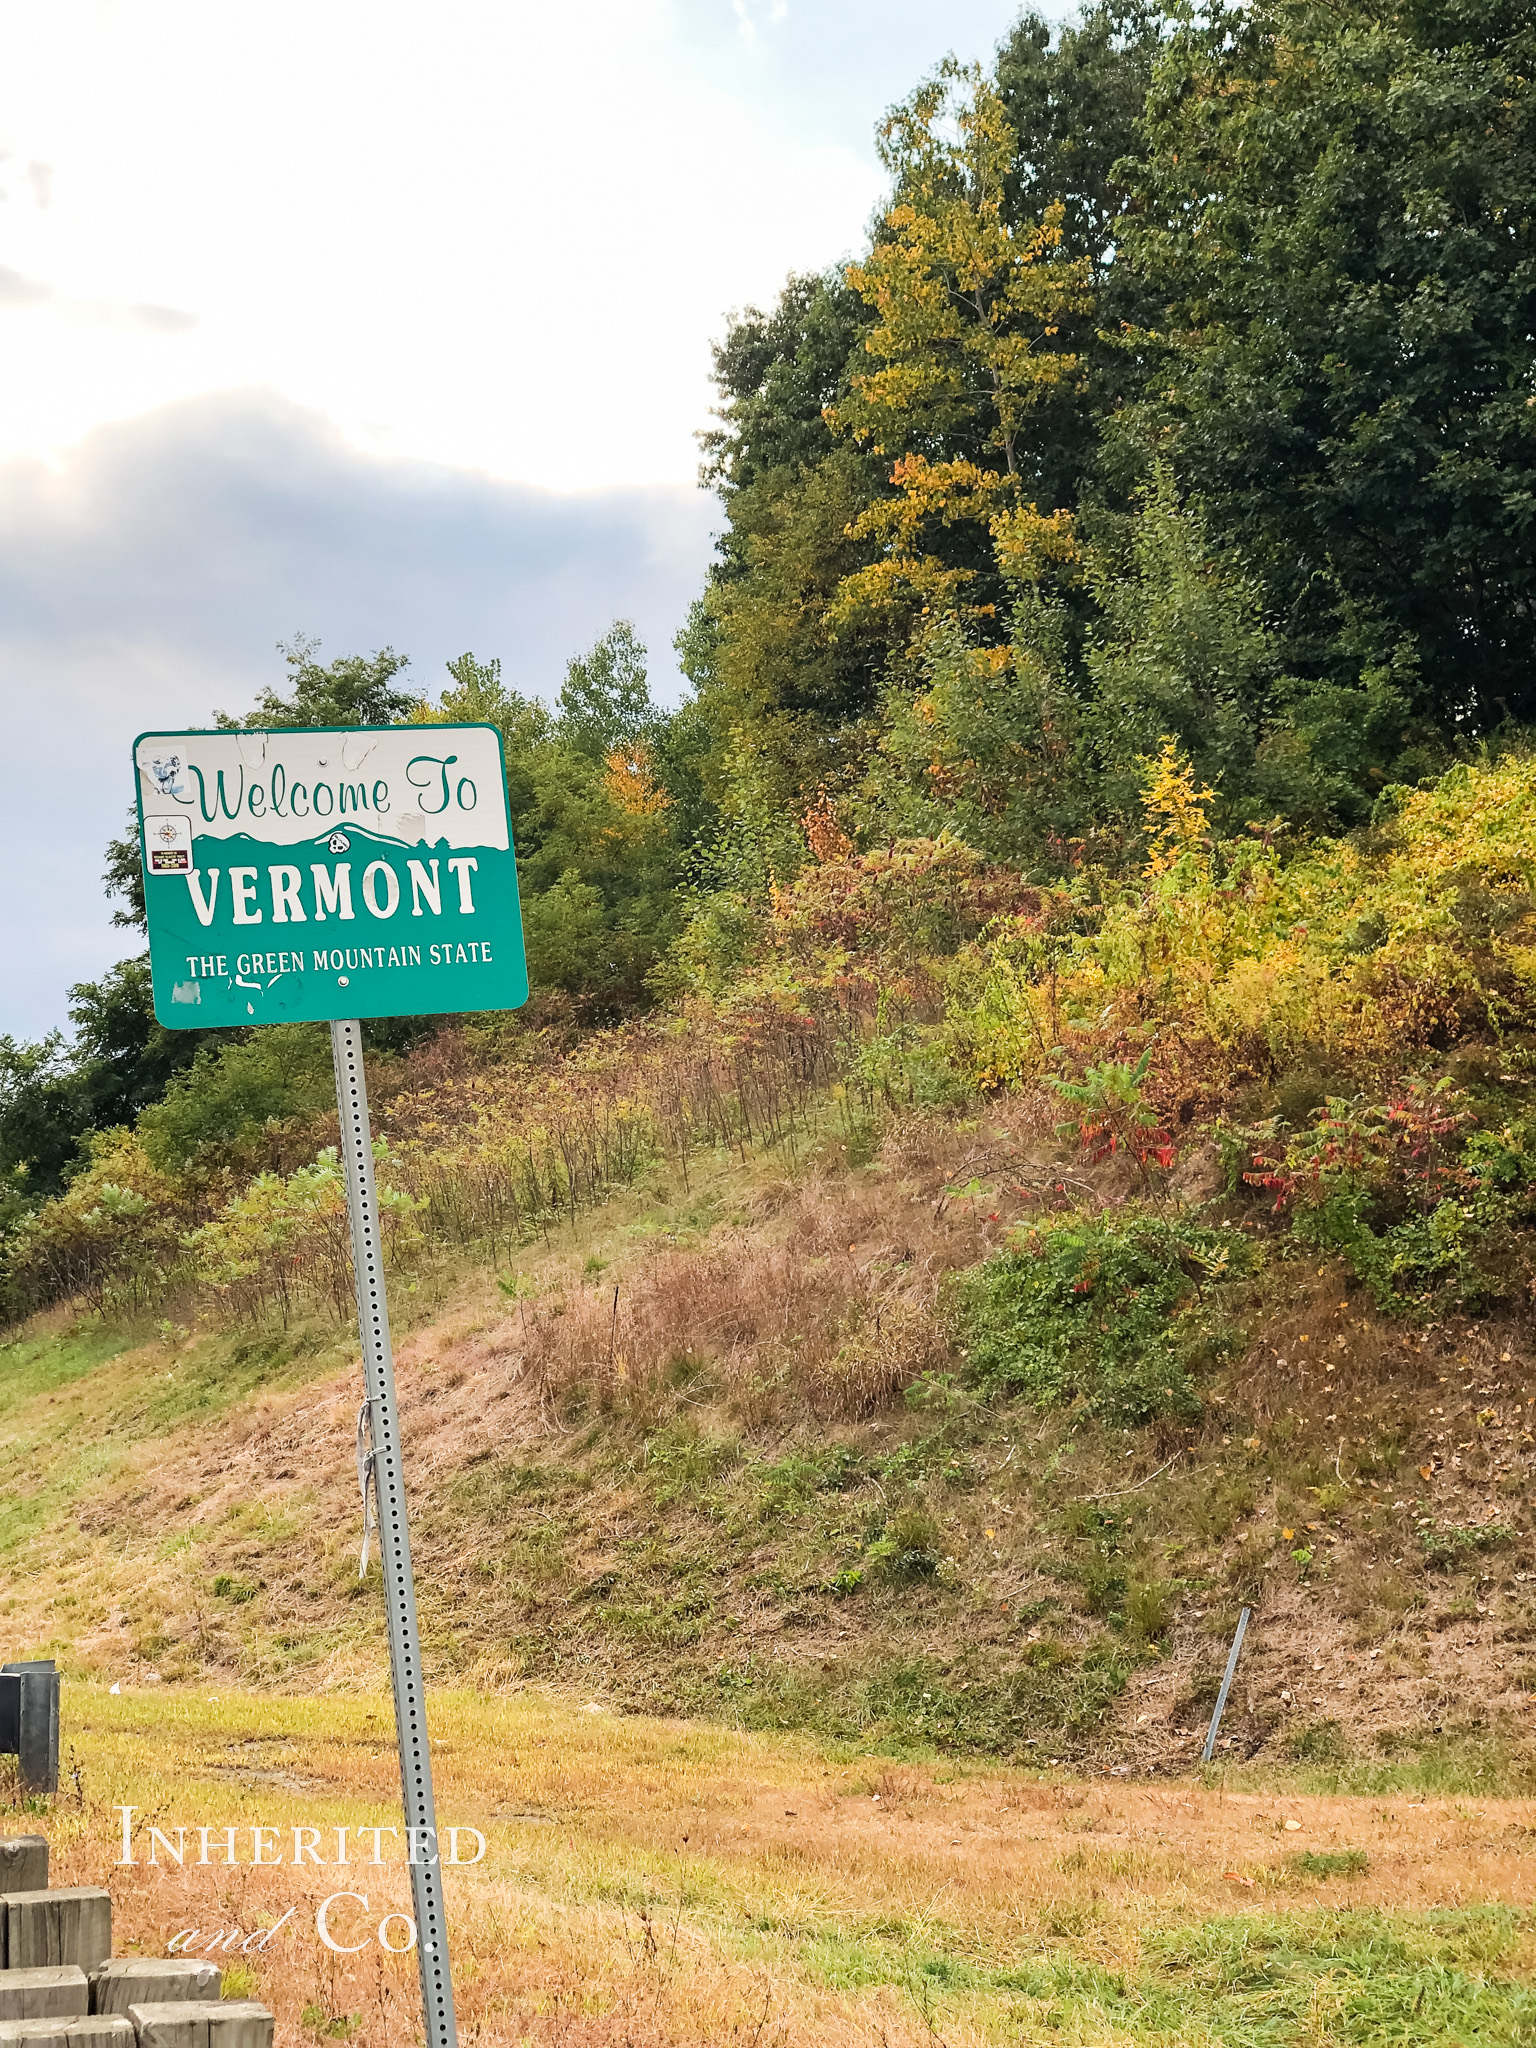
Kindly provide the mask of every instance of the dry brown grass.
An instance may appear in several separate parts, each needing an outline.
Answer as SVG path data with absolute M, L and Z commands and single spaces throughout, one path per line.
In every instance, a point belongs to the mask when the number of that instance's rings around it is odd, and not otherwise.
M 1310 1907 L 1456 1908 L 1482 1901 L 1536 1905 L 1536 1806 L 1529 1802 L 1322 1798 L 1064 1782 L 1037 1773 L 931 1771 L 826 1755 L 809 1744 L 583 1711 L 528 1693 L 494 1703 L 456 1693 L 433 1698 L 440 1818 L 478 1824 L 491 1840 L 485 1863 L 448 1876 L 461 2031 L 467 2043 L 623 2043 L 917 2043 L 933 2038 L 906 1985 L 907 1954 L 949 1952 L 986 1970 L 1065 1945 L 1083 1964 L 1135 1969 L 1146 1931 L 1253 1911 L 1305 1913 Z M 359 2048 L 395 2048 L 410 2036 L 416 1989 L 410 1962 L 329 1955 L 313 1933 L 313 1906 L 332 1890 L 366 1892 L 373 1917 L 409 1902 L 402 1869 L 116 1868 L 120 1800 L 161 1825 L 273 1826 L 389 1824 L 398 1805 L 388 1699 L 304 1701 L 75 1690 L 69 1700 L 67 1738 L 84 1790 L 45 1825 L 54 1840 L 56 1881 L 111 1884 L 120 1951 L 158 1953 L 181 1927 L 239 1924 L 247 1929 L 300 1904 L 289 1931 L 257 1966 L 257 1992 L 278 2010 L 280 2048 L 316 2038 L 302 2014 L 352 2019 Z M 949 2000 L 942 2037 L 957 2044 L 1020 2038 L 982 1990 Z M 1364 1851 L 1369 1868 L 1319 1885 L 1296 1867 L 1297 1851 Z M 861 1989 L 831 1989 L 828 1957 L 859 1955 Z
M 617 1395 L 661 1397 L 678 1379 L 703 1366 L 725 1403 L 756 1420 L 794 1405 L 820 1419 L 857 1419 L 885 1405 L 918 1376 L 944 1362 L 949 1347 L 936 1300 L 944 1275 L 973 1254 L 977 1230 L 936 1217 L 926 1199 L 904 1191 L 812 1182 L 757 1198 L 758 1227 L 718 1229 L 699 1250 L 660 1248 L 637 1260 L 611 1283 L 569 1287 L 483 1336 L 486 1347 L 500 1347 L 515 1374 L 532 1378 L 542 1399 L 558 1402 L 576 1392 L 607 1406 Z
M 875 1176 L 829 1175 L 795 1187 L 719 1162 L 690 1209 L 707 1220 L 629 1234 L 646 1203 L 614 1201 L 597 1228 L 570 1233 L 575 1248 L 522 1255 L 529 1298 L 509 1304 L 484 1271 L 461 1278 L 457 1310 L 402 1336 L 397 1355 L 402 1417 L 416 1501 L 443 1494 L 468 1467 L 513 1452 L 558 1457 L 572 1416 L 621 1401 L 632 1429 L 711 1406 L 748 1427 L 778 1428 L 782 1417 L 868 1415 L 946 1355 L 947 1332 L 932 1312 L 945 1272 L 981 1256 L 1007 1226 L 988 1206 L 943 1198 L 947 1163 L 965 1157 L 970 1139 L 941 1127 L 902 1139 L 917 1161 Z M 107 1449 L 108 1474 L 92 1482 L 48 1543 L 49 1573 L 22 1577 L 8 1599 L 13 1625 L 32 1640 L 68 1638 L 73 1655 L 116 1674 L 138 1657 L 170 1672 L 237 1667 L 247 1679 L 273 1677 L 284 1663 L 272 1639 L 332 1635 L 323 1676 L 378 1670 L 371 1653 L 359 1664 L 350 1645 L 366 1627 L 348 1560 L 360 1539 L 352 1440 L 358 1390 L 353 1364 L 298 1387 L 256 1392 L 203 1425 L 144 1436 L 143 1408 L 159 1386 L 194 1368 L 182 1337 L 154 1342 L 13 1416 L 11 1471 L 24 1488 L 69 1484 L 80 1431 Z M 217 1571 L 261 1579 L 260 1644 L 242 1624 L 252 1617 L 208 1597 Z M 583 1268 L 600 1251 L 608 1263 L 594 1286 Z M 445 1554 L 438 1561 L 451 1579 L 462 1565 Z

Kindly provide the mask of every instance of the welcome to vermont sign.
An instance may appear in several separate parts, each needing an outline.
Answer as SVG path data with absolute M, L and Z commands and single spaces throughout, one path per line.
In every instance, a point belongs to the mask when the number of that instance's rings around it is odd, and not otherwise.
M 518 1007 L 527 999 L 527 981 L 501 737 L 487 724 L 413 727 L 145 733 L 134 747 L 155 1011 L 166 1028 L 480 1011 Z

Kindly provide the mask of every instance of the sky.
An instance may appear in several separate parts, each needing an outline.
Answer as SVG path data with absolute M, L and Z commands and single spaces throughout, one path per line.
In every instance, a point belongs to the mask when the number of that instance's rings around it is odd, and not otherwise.
M 127 949 L 99 886 L 102 846 L 123 824 L 133 734 L 240 710 L 283 669 L 277 642 L 318 638 L 321 659 L 388 644 L 409 655 L 416 684 L 434 691 L 454 654 L 498 655 L 516 686 L 552 696 L 567 659 L 627 615 L 650 647 L 656 695 L 678 694 L 671 643 L 705 577 L 720 509 L 696 484 L 696 432 L 709 423 L 711 350 L 733 309 L 771 302 L 787 273 L 824 267 L 857 251 L 883 190 L 873 134 L 881 113 L 947 53 L 986 58 L 1020 11 L 1011 0 L 446 0 L 262 0 L 0 0 L 0 730 L 16 774 L 0 822 L 4 867 L 0 1032 L 30 1037 L 67 1022 L 67 991 Z

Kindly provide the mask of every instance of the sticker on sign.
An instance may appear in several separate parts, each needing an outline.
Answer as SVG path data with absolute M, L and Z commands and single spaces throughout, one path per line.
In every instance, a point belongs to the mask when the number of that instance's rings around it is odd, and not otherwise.
M 527 980 L 501 736 L 488 724 L 146 734 L 135 741 L 134 752 L 156 1017 L 168 1028 L 514 1009 L 527 999 Z

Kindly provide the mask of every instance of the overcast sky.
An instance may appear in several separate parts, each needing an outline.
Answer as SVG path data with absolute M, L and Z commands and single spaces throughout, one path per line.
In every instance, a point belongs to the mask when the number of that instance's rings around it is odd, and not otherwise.
M 706 569 L 717 508 L 694 485 L 696 430 L 708 421 L 710 348 L 730 309 L 771 300 L 785 275 L 852 254 L 882 190 L 872 131 L 881 111 L 945 55 L 987 56 L 1021 10 L 1010 0 L 415 0 L 47 0 L 0 0 L 0 698 L 14 794 L 0 825 L 6 872 L 0 1030 L 29 1036 L 65 1020 L 66 989 L 124 951 L 99 890 L 100 852 L 129 802 L 128 748 L 135 731 L 241 709 L 281 669 L 276 640 L 318 635 L 322 657 L 392 643 L 431 688 L 454 653 L 498 654 L 519 686 L 552 694 L 568 657 L 623 614 L 637 619 L 663 697 L 679 687 L 669 646 Z

